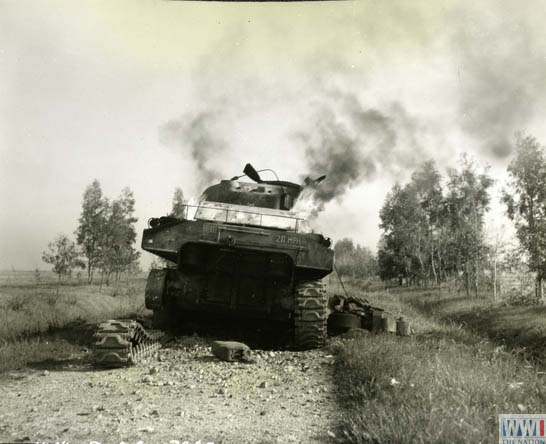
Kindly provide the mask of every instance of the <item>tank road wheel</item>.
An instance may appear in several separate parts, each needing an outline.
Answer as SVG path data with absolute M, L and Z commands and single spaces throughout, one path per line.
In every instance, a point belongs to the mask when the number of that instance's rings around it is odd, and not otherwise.
M 325 346 L 327 333 L 327 319 L 328 315 L 327 308 L 327 296 L 324 284 L 321 280 L 315 281 L 300 282 L 296 285 L 295 292 L 294 340 L 294 344 L 296 348 L 302 350 L 320 348 Z

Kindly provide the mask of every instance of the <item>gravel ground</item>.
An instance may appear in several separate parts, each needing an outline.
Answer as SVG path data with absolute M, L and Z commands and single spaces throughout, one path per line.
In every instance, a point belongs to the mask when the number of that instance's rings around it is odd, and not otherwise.
M 90 366 L 85 351 L 69 360 L 39 369 L 27 369 L 7 374 L 0 379 L 0 442 L 27 441 L 89 443 L 93 441 L 103 443 L 168 443 L 172 440 L 207 443 L 325 443 L 337 441 L 332 431 L 341 414 L 336 407 L 333 380 L 333 357 L 326 349 L 302 352 L 286 351 L 253 351 L 257 362 L 248 364 L 222 362 L 212 355 L 208 344 L 199 337 L 180 337 L 159 352 L 158 356 L 134 367 L 111 370 L 97 370 Z

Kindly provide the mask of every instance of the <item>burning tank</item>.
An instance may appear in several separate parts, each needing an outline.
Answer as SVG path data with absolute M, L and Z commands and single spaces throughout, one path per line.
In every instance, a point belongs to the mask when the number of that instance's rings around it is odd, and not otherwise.
M 142 249 L 169 261 L 176 266 L 151 270 L 146 284 L 145 303 L 147 308 L 153 310 L 153 328 L 164 329 L 175 326 L 188 318 L 203 315 L 228 319 L 275 321 L 291 329 L 294 346 L 299 349 L 310 349 L 324 346 L 327 333 L 328 300 L 322 279 L 333 271 L 333 253 L 330 240 L 307 229 L 305 216 L 296 210 L 295 204 L 303 190 L 318 186 L 325 176 L 314 180 L 306 179 L 304 185 L 278 180 L 263 180 L 258 172 L 248 163 L 243 171 L 244 175 L 225 180 L 206 189 L 198 203 L 186 205 L 183 218 L 164 217 L 149 219 L 149 228 L 143 231 Z M 239 180 L 245 176 L 251 180 Z

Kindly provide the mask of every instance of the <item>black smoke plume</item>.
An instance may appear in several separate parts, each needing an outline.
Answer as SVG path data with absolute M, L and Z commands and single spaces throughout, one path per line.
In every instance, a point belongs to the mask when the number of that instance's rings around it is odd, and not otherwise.
M 324 203 L 341 196 L 349 189 L 366 180 L 372 180 L 380 174 L 385 174 L 396 179 L 417 165 L 424 157 L 423 151 L 417 141 L 418 126 L 401 105 L 396 103 L 388 105 L 385 109 L 365 108 L 354 95 L 337 93 L 331 102 L 320 105 L 312 120 L 313 124 L 308 131 L 297 133 L 297 139 L 304 147 L 310 178 L 326 174 L 326 178 L 314 191 L 314 198 L 319 204 L 317 210 L 321 210 Z M 333 108 L 332 103 L 341 105 Z
M 220 117 L 217 112 L 205 111 L 194 115 L 186 115 L 179 119 L 175 119 L 167 122 L 160 128 L 160 141 L 165 144 L 182 148 L 183 152 L 189 151 L 193 159 L 198 170 L 197 176 L 202 185 L 208 185 L 223 176 L 216 168 L 211 165 L 211 159 L 216 157 L 226 149 L 227 144 L 219 135 L 215 129 L 214 124 Z

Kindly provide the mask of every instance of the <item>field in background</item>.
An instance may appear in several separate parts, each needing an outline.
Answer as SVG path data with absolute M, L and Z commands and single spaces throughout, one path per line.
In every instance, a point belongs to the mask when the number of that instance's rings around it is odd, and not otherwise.
M 546 324 L 544 307 L 510 307 L 487 300 L 471 300 L 443 292 L 394 289 L 387 291 L 363 292 L 349 283 L 348 292 L 367 298 L 372 304 L 411 318 L 416 334 L 409 338 L 365 333 L 356 339 L 342 341 L 334 340 L 333 348 L 336 354 L 336 381 L 339 391 L 338 401 L 346 413 L 338 432 L 347 443 L 461 443 L 465 442 L 488 443 L 498 439 L 498 413 L 543 413 L 546 409 L 546 372 L 543 346 Z
M 100 287 L 99 282 L 89 286 L 84 279 L 73 278 L 61 284 L 57 289 L 57 277 L 51 272 L 40 271 L 39 276 L 34 272 L 12 271 L 0 272 L 0 372 L 20 367 L 32 362 L 37 362 L 69 355 L 89 343 L 92 331 L 86 330 L 85 326 L 111 318 L 131 317 L 144 314 L 144 290 L 146 279 L 146 274 L 137 275 L 114 285 Z M 70 331 L 75 324 L 79 327 Z

